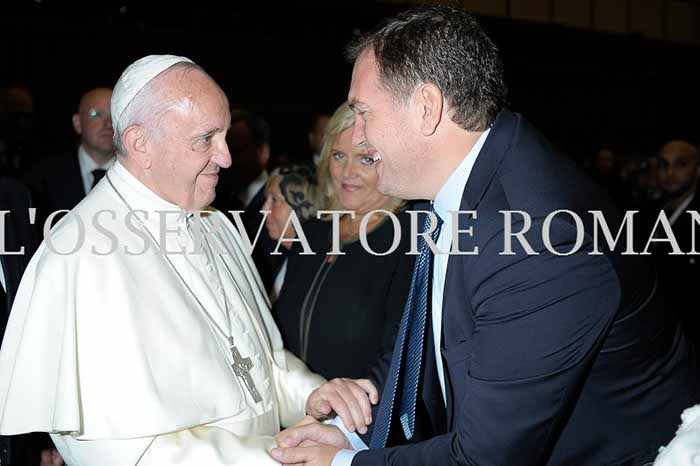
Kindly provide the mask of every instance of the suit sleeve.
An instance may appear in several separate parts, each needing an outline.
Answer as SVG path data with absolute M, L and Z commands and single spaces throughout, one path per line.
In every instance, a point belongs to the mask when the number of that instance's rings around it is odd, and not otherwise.
M 353 460 L 353 466 L 378 465 L 510 465 L 537 466 L 545 463 L 564 425 L 566 416 L 608 330 L 619 304 L 620 288 L 616 273 L 607 257 L 588 255 L 593 246 L 587 235 L 578 251 L 566 256 L 557 256 L 546 248 L 542 239 L 542 219 L 533 218 L 533 225 L 526 237 L 537 255 L 527 255 L 514 240 L 515 255 L 503 255 L 503 230 L 496 234 L 484 245 L 475 264 L 464 272 L 464 282 L 470 302 L 464 312 L 473 312 L 474 331 L 460 343 L 446 351 L 456 406 L 461 406 L 461 411 L 455 412 L 454 427 L 450 433 L 413 445 L 358 453 Z M 576 242 L 576 228 L 567 222 L 554 220 L 549 228 L 551 248 L 561 253 L 570 252 Z M 520 231 L 521 225 L 515 224 L 512 231 Z

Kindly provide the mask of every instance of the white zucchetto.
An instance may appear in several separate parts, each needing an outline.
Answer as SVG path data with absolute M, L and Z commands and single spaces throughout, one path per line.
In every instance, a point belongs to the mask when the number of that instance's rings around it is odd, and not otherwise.
M 114 128 L 118 128 L 118 122 L 127 107 L 145 86 L 149 82 L 157 76 L 174 65 L 182 62 L 193 63 L 191 60 L 185 57 L 170 55 L 149 55 L 136 61 L 126 68 L 120 77 L 113 90 L 113 94 L 111 100 L 111 106 L 112 124 Z

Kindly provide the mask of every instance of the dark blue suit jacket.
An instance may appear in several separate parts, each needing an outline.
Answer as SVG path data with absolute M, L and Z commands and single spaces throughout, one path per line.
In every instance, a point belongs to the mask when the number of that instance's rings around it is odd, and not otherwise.
M 645 257 L 620 255 L 622 246 L 611 252 L 599 233 L 600 255 L 593 255 L 593 220 L 589 210 L 601 210 L 614 235 L 622 220 L 610 201 L 569 160 L 556 154 L 546 141 L 520 115 L 501 111 L 478 157 L 463 194 L 460 210 L 477 210 L 477 218 L 460 218 L 460 229 L 473 228 L 473 236 L 462 233 L 459 237 L 461 251 L 479 248 L 479 255 L 450 256 L 444 291 L 442 353 L 449 377 L 446 432 L 416 444 L 357 453 L 352 466 L 381 465 L 468 465 L 472 466 L 557 465 L 587 466 L 614 465 L 641 465 L 653 459 L 659 446 L 671 440 L 683 409 L 697 402 L 693 356 L 673 314 L 666 309 L 661 295 L 657 292 L 655 271 Z M 533 221 L 525 236 L 536 255 L 530 254 L 513 238 L 513 255 L 504 255 L 504 215 L 499 211 L 526 211 Z M 546 215 L 561 209 L 575 211 L 584 222 L 579 236 L 572 216 L 560 213 L 548 225 L 550 245 L 560 253 L 569 252 L 581 237 L 578 252 L 560 257 L 548 251 L 543 236 Z M 423 379 L 423 405 L 429 412 L 434 409 L 435 375 L 425 372 Z M 510 225 L 515 233 L 523 228 L 522 215 L 513 215 Z M 392 425 L 393 439 L 401 429 L 395 421 Z M 428 343 L 426 359 L 430 358 L 433 344 Z

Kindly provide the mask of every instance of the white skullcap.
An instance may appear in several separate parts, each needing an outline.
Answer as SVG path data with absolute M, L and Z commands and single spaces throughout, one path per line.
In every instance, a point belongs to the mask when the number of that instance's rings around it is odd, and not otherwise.
M 117 124 L 127 106 L 128 106 L 146 84 L 163 72 L 174 65 L 182 62 L 193 63 L 190 59 L 183 57 L 171 55 L 150 55 L 137 60 L 125 69 L 114 88 L 110 104 L 113 128 L 117 128 Z

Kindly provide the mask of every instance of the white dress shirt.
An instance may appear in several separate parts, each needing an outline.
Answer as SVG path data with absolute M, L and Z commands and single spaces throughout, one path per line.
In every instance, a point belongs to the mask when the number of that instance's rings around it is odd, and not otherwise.
M 689 205 L 693 200 L 695 196 L 695 192 L 692 192 L 674 211 L 669 219 L 669 223 L 672 227 L 681 214 L 685 212 Z
M 257 178 L 252 182 L 248 186 L 240 195 L 239 198 L 243 205 L 247 208 L 250 204 L 256 195 L 265 185 L 269 177 L 269 173 L 264 169 Z
M 7 291 L 6 285 L 6 281 L 4 273 L 4 269 L 1 260 L 0 263 L 0 285 L 5 292 Z
M 442 227 L 436 245 L 440 253 L 435 254 L 432 280 L 433 286 L 431 298 L 431 314 L 433 327 L 434 349 L 439 381 L 445 403 L 446 399 L 444 369 L 441 354 L 441 339 L 443 296 L 446 273 L 449 257 L 446 253 L 450 251 L 453 234 L 453 225 L 451 212 L 455 212 L 459 210 L 465 188 L 472 169 L 490 131 L 488 128 L 479 138 L 470 151 L 442 187 L 438 193 L 433 203 L 435 210 L 443 221 Z M 349 439 L 355 450 L 340 450 L 333 459 L 331 466 L 350 466 L 354 456 L 358 451 L 368 449 L 356 434 L 347 432 L 342 426 L 342 422 L 337 417 L 334 424 L 339 426 Z
M 92 172 L 96 169 L 101 169 L 108 170 L 112 165 L 116 157 L 112 157 L 105 165 L 98 165 L 81 144 L 78 151 L 78 157 L 82 180 L 83 180 L 84 191 L 86 194 L 91 191 L 94 180 L 94 176 Z
M 283 263 L 274 279 L 272 290 L 270 292 L 270 301 L 273 305 L 277 300 L 279 298 L 284 281 L 286 275 L 288 260 L 289 259 L 285 258 Z

